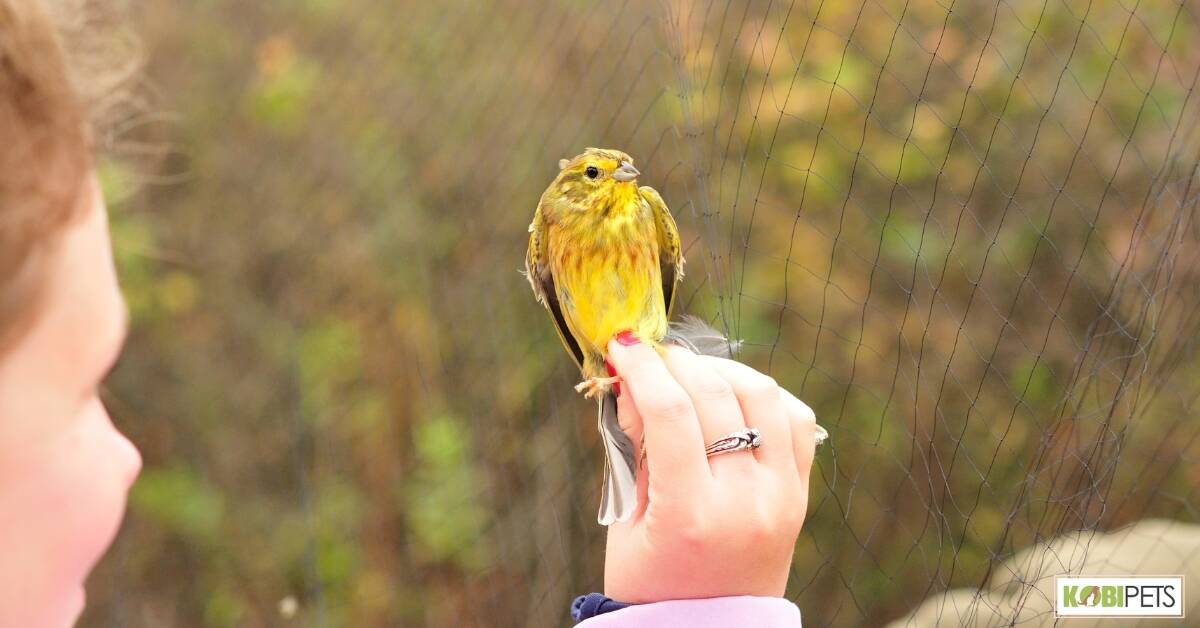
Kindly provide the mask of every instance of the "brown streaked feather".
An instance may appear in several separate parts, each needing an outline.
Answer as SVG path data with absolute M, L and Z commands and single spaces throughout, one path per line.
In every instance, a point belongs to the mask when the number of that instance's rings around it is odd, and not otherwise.
M 546 261 L 546 247 L 544 226 L 542 218 L 542 208 L 540 204 L 529 229 L 531 234 L 527 250 L 526 263 L 526 274 L 536 298 L 549 312 L 561 342 L 575 361 L 582 371 L 584 359 L 582 350 L 570 332 L 560 306 L 553 276 Z
M 663 294 L 667 318 L 671 317 L 675 301 L 676 285 L 684 276 L 683 268 L 684 262 L 681 243 L 676 224 L 665 202 L 657 191 L 649 186 L 641 186 L 638 192 L 651 208 L 657 228 Z
M 551 273 L 546 273 L 543 282 L 543 289 L 548 297 L 545 303 L 547 310 L 551 313 L 555 328 L 561 340 L 581 370 L 583 369 L 584 356 L 582 351 L 575 339 L 569 332 L 566 321 L 563 316 Z

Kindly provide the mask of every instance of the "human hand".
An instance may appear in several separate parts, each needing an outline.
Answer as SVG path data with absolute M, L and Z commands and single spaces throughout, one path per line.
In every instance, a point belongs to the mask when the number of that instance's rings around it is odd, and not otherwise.
M 816 423 L 812 410 L 769 377 L 735 361 L 696 355 L 681 347 L 668 347 L 665 359 L 646 344 L 624 345 L 615 340 L 609 343 L 609 361 L 622 378 L 618 407 L 620 425 L 636 444 L 645 436 L 646 465 L 638 473 L 638 507 L 631 520 L 609 526 L 605 570 L 605 596 L 631 603 L 741 595 L 780 597 L 784 593 L 795 542 L 806 515 L 809 479 L 815 448 Z M 761 430 L 762 447 L 706 458 L 705 445 L 747 426 Z

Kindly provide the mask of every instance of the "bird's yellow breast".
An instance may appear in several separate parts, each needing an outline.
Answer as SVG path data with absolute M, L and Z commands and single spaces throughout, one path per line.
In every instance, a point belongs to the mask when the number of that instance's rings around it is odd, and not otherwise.
M 621 331 L 632 330 L 645 341 L 659 341 L 666 335 L 667 325 L 655 224 L 649 210 L 635 193 L 633 197 L 604 211 L 584 212 L 565 217 L 551 228 L 548 255 L 563 315 L 572 333 L 586 354 L 604 356 L 609 339 Z

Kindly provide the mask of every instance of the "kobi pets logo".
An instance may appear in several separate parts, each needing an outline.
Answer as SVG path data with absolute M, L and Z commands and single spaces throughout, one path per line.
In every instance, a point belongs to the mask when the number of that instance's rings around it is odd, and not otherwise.
M 1184 617 L 1184 577 L 1180 576 L 1060 576 L 1055 578 L 1056 594 L 1056 617 L 1086 616 L 1091 617 Z

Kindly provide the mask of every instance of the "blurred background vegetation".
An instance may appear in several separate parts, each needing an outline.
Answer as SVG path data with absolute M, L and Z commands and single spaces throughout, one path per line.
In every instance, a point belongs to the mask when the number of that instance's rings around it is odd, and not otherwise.
M 820 451 L 788 593 L 811 626 L 881 625 L 946 587 L 977 587 L 1012 552 L 1066 530 L 1111 528 L 1149 516 L 1195 520 L 1200 466 L 1196 442 L 1197 320 L 1198 77 L 1200 8 L 1195 2 L 836 0 L 441 2 L 149 0 L 128 13 L 144 49 L 156 114 L 130 123 L 128 146 L 167 149 L 160 159 L 107 158 L 100 164 L 133 331 L 106 395 L 116 421 L 140 447 L 147 462 L 116 545 L 91 578 L 85 626 L 567 626 L 571 596 L 602 588 L 604 530 L 594 523 L 601 465 L 591 406 L 570 390 L 576 374 L 519 272 L 532 211 L 559 160 L 592 145 L 624 149 L 671 204 L 688 248 L 682 307 L 746 342 L 739 359 L 769 373 L 812 406 L 833 437 Z

